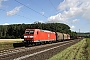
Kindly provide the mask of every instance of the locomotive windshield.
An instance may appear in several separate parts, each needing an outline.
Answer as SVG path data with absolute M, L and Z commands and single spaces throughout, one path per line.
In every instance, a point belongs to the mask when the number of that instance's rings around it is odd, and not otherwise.
M 34 34 L 34 30 L 32 30 L 31 29 L 30 34 Z
M 31 31 L 25 31 L 25 34 L 34 34 L 34 30 L 29 30 Z
M 29 31 L 25 31 L 25 34 L 29 34 Z

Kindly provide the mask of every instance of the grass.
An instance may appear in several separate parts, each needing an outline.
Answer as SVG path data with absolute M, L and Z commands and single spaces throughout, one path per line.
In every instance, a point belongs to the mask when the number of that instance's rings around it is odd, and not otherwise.
M 88 60 L 90 60 L 90 38 L 87 38 L 87 44 L 88 46 L 86 50 L 87 50 L 88 54 Z
M 22 41 L 23 40 L 19 40 L 15 39 L 17 40 L 13 39 L 15 40 L 11 39 L 10 40 L 8 39 L 0 39 L 0 50 L 9 49 L 14 48 L 13 45 L 15 43 L 21 43 Z
M 79 42 L 75 44 L 70 47 L 69 47 L 61 52 L 57 54 L 48 60 L 87 60 L 87 57 L 84 55 L 86 55 L 86 51 L 85 50 L 87 46 L 86 39 L 84 39 Z
M 1 43 L 0 41 L 0 50 L 8 49 L 13 48 L 14 48 L 13 45 L 13 43 L 3 42 Z

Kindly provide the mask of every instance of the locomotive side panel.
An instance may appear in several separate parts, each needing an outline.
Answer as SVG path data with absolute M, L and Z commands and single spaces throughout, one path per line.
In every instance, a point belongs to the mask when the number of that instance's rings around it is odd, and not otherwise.
M 41 30 L 38 34 L 38 39 L 35 40 L 38 41 L 44 41 L 48 40 L 48 33 L 44 32 L 41 32 Z
M 54 32 L 51 32 L 42 31 L 38 32 L 38 37 L 37 35 L 38 39 L 35 39 L 36 42 L 45 41 L 51 41 L 56 40 L 56 36 Z
M 56 36 L 55 32 L 50 33 L 48 36 L 50 41 L 51 40 L 56 41 Z

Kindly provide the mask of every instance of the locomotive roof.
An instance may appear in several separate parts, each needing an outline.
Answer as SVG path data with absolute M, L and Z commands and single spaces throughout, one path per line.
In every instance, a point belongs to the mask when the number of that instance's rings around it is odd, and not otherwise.
M 41 31 L 45 32 L 49 32 L 54 33 L 52 31 L 46 30 L 38 29 Z M 28 30 L 36 30 L 34 29 L 25 29 Z
M 40 31 L 47 32 L 52 32 L 47 30 L 42 30 Z

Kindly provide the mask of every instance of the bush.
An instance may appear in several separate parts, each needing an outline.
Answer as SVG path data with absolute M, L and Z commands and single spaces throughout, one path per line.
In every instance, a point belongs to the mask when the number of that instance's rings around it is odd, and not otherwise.
M 0 37 L 0 39 L 14 39 L 16 37 L 12 36 L 4 36 Z

